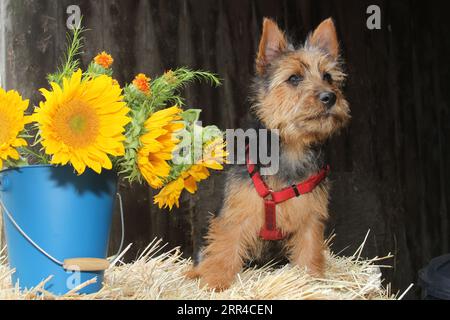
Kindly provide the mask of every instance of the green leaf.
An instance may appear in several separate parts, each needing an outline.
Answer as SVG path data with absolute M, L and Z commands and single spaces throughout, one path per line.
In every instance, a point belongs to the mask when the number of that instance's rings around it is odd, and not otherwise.
M 181 115 L 182 119 L 186 122 L 193 124 L 199 121 L 202 110 L 198 109 L 191 109 L 184 111 Z
M 203 141 L 206 142 L 207 142 L 215 140 L 220 137 L 223 137 L 223 132 L 216 126 L 208 126 L 203 129 Z

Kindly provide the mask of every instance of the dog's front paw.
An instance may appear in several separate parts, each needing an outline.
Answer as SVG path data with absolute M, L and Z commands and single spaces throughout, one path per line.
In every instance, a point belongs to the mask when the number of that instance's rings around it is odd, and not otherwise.
M 307 273 L 312 277 L 318 279 L 323 279 L 325 275 L 324 269 L 322 268 L 318 268 L 312 267 L 314 268 L 309 268 L 307 269 Z
M 192 267 L 192 268 L 185 272 L 184 275 L 187 279 L 194 280 L 200 278 L 200 274 L 195 267 Z
M 200 287 L 203 289 L 211 290 L 212 291 L 221 292 L 226 290 L 230 288 L 232 281 L 227 279 L 215 276 L 213 277 L 202 277 L 200 281 Z
M 220 277 L 216 275 L 210 275 L 212 276 L 202 274 L 197 268 L 193 267 L 183 274 L 187 279 L 192 280 L 201 279 L 199 284 L 200 288 L 209 290 L 213 290 L 217 292 L 221 292 L 227 290 L 230 286 L 233 280 L 229 280 L 223 277 Z

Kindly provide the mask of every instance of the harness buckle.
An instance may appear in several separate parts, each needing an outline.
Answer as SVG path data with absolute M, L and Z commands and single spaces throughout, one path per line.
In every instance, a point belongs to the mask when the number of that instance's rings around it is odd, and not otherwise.
M 292 184 L 292 188 L 295 193 L 296 197 L 300 197 L 301 195 L 300 190 L 299 192 L 298 186 L 294 184 L 293 186 Z
M 273 196 L 274 191 L 271 189 L 269 191 L 270 193 L 262 199 L 266 200 L 264 201 L 274 201 Z

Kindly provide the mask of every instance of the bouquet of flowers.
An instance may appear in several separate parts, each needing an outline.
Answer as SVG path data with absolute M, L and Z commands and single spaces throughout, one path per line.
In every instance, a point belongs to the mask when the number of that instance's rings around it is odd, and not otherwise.
M 71 165 L 79 176 L 88 168 L 100 174 L 104 170 L 113 170 L 129 181 L 147 182 L 150 187 L 160 190 L 154 201 L 161 208 L 179 207 L 179 198 L 184 189 L 193 194 L 197 189 L 197 183 L 208 178 L 211 170 L 222 170 L 225 157 L 223 133 L 216 126 L 202 127 L 197 124 L 201 110 L 184 109 L 185 101 L 181 95 L 181 90 L 194 80 L 205 80 L 217 87 L 221 81 L 212 73 L 181 68 L 168 71 L 153 80 L 143 74 L 138 74 L 132 82 L 122 87 L 113 77 L 113 57 L 104 51 L 96 56 L 85 71 L 81 71 L 79 58 L 83 45 L 83 28 L 77 28 L 70 34 L 66 53 L 61 66 L 56 73 L 48 75 L 49 88 L 40 89 L 43 99 L 30 115 L 26 115 L 30 101 L 23 99 L 17 91 L 0 90 L 0 169 L 39 164 L 49 164 L 58 166 Z

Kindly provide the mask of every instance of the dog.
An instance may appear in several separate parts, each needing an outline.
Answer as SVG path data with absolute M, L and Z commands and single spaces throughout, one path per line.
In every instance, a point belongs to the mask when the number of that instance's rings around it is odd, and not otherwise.
M 273 175 L 261 176 L 257 166 L 248 161 L 245 166 L 232 166 L 227 174 L 226 184 L 223 204 L 219 214 L 211 220 L 206 240 L 207 244 L 201 254 L 201 258 L 187 274 L 188 278 L 201 278 L 201 285 L 219 291 L 228 289 L 246 262 L 256 259 L 264 253 L 266 247 L 275 242 L 280 245 L 291 264 L 304 268 L 313 276 L 320 277 L 324 274 L 325 262 L 324 227 L 329 216 L 328 207 L 330 183 L 326 177 L 328 171 L 325 165 L 323 147 L 327 140 L 346 126 L 351 118 L 349 104 L 342 93 L 346 77 L 340 55 L 340 48 L 335 25 L 331 18 L 323 21 L 299 48 L 295 48 L 273 20 L 264 18 L 263 31 L 256 59 L 256 74 L 253 87 L 252 112 L 261 127 L 272 131 L 277 130 L 280 139 L 279 170 Z

